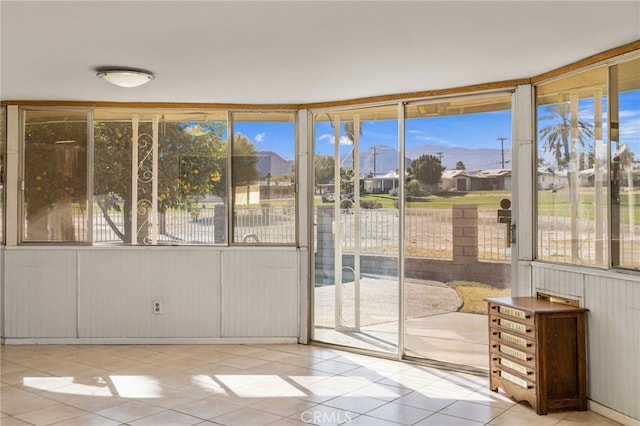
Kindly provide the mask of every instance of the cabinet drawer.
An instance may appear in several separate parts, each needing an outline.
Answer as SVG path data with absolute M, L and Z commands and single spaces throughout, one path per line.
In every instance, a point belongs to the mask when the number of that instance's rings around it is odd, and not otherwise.
M 520 322 L 510 318 L 506 318 L 502 316 L 498 315 L 490 315 L 490 323 L 492 327 L 499 327 L 509 332 L 513 332 L 527 337 L 533 339 L 536 337 L 535 327 L 531 324 Z
M 491 373 L 493 377 L 498 379 L 503 382 L 507 382 L 512 385 L 514 385 L 523 390 L 529 390 L 534 388 L 535 383 L 519 376 L 511 373 L 505 369 L 497 368 L 492 368 Z
M 511 373 L 511 374 L 518 375 L 530 382 L 535 383 L 536 379 L 536 373 L 535 369 L 521 363 L 510 360 L 497 354 L 492 354 L 491 359 L 491 367 L 492 371 L 504 370 Z
M 494 304 L 491 304 L 488 312 L 492 315 L 498 315 L 498 313 L 500 317 L 514 321 L 531 325 L 534 325 L 534 315 L 527 311 L 507 306 L 503 306 Z
M 530 352 L 535 352 L 535 341 L 526 338 L 521 335 L 511 331 L 511 330 L 506 331 L 501 329 L 491 328 L 490 333 L 492 333 L 490 337 L 496 341 L 501 344 L 505 344 L 514 348 L 517 349 Z
M 535 355 L 524 350 L 513 347 L 513 346 L 498 342 L 497 340 L 493 340 L 490 342 L 491 350 L 491 357 L 497 356 L 501 358 L 505 358 L 526 366 L 531 369 L 535 369 Z
M 488 298 L 488 312 L 490 387 L 495 392 L 501 387 L 507 395 L 518 401 L 528 401 L 538 414 L 547 414 L 548 410 L 572 408 L 582 411 L 587 410 L 585 338 L 585 314 L 588 310 L 573 305 L 557 303 L 535 297 L 510 297 L 508 298 Z

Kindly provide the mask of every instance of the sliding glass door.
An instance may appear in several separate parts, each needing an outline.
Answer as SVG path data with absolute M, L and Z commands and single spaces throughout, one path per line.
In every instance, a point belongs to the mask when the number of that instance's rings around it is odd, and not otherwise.
M 487 370 L 486 297 L 509 296 L 511 260 L 511 93 L 455 98 L 380 107 L 316 112 L 314 116 L 314 222 L 315 228 L 313 319 L 313 339 L 328 343 L 384 352 L 479 370 Z
M 471 97 L 407 104 L 405 108 L 405 153 L 411 159 L 404 203 L 404 355 L 487 371 L 487 322 L 485 297 L 510 295 L 510 244 L 511 190 L 511 94 L 489 97 Z
M 324 112 L 314 115 L 315 152 L 314 161 L 314 213 L 315 233 L 313 315 L 313 338 L 319 341 L 363 349 L 392 353 L 398 353 L 399 282 L 398 269 L 399 228 L 398 201 L 399 173 L 397 105 L 380 107 Z

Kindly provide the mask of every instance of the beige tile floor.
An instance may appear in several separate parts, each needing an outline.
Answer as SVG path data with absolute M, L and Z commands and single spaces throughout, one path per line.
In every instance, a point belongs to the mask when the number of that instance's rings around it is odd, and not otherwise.
M 0 425 L 29 425 L 90 426 L 97 425 L 163 426 L 182 425 L 305 425 L 455 425 L 463 426 L 484 425 L 612 425 L 617 424 L 592 412 L 562 411 L 538 417 L 526 403 L 517 404 L 503 395 L 489 391 L 487 377 L 441 370 L 430 367 L 355 354 L 335 349 L 306 345 L 27 345 L 21 346 L 1 346 Z

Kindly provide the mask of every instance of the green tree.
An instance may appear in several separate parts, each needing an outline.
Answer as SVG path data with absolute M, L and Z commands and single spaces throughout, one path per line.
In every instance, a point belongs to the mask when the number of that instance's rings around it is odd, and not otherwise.
M 464 162 L 460 161 L 459 160 L 456 164 L 456 170 L 466 170 L 466 166 L 465 166 Z
M 234 137 L 233 144 L 232 169 L 232 177 L 233 187 L 252 184 L 259 179 L 259 172 L 257 168 L 257 164 L 259 159 L 254 145 L 246 136 L 241 133 L 237 133 Z
M 414 179 L 427 186 L 434 187 L 432 186 L 437 185 L 441 178 L 444 168 L 441 163 L 441 161 L 438 157 L 428 154 L 424 154 L 412 161 L 410 169 Z
M 197 123 L 202 131 L 196 133 L 189 131 L 195 123 L 163 122 L 159 127 L 158 160 L 158 210 L 161 216 L 170 208 L 192 210 L 202 197 L 211 194 L 224 197 L 226 190 L 224 179 L 226 172 L 227 145 L 223 136 L 226 129 L 225 123 L 213 122 Z M 132 170 L 132 147 L 133 132 L 131 122 L 98 122 L 94 126 L 95 143 L 94 154 L 94 191 L 97 203 L 111 229 L 124 242 L 131 243 L 137 234 L 136 241 L 143 242 L 147 235 L 145 225 L 149 206 L 140 201 L 134 210 L 131 176 Z M 139 135 L 137 143 L 139 148 L 137 174 L 138 172 L 137 195 L 138 200 L 150 200 L 152 187 L 150 179 L 152 171 L 152 157 L 148 155 L 151 144 L 152 123 L 143 121 L 139 126 Z M 112 219 L 110 212 L 124 211 L 124 229 L 120 229 Z M 133 233 L 131 215 L 135 210 L 139 216 L 137 222 L 142 228 Z
M 320 155 L 314 157 L 314 167 L 315 185 L 328 184 L 334 182 L 334 168 L 335 162 L 333 156 L 329 155 Z

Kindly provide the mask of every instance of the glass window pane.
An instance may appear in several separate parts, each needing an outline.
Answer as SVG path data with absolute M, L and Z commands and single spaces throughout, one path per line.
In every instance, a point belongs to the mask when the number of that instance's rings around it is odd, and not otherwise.
M 263 243 L 292 244 L 296 243 L 296 189 L 295 160 L 296 132 L 295 113 L 283 112 L 245 112 L 233 114 L 233 128 L 234 132 L 232 164 L 233 210 L 233 243 L 265 244 Z
M 131 241 L 130 219 L 125 221 L 125 217 L 129 217 L 131 209 L 130 204 L 129 188 L 131 183 L 131 150 L 132 130 L 131 117 L 127 122 L 121 118 L 117 120 L 109 120 L 104 117 L 101 111 L 96 111 L 94 121 L 94 194 L 93 241 L 97 243 Z
M 536 98 L 538 167 L 537 176 L 537 220 L 538 224 L 537 247 L 537 258 L 547 261 L 604 267 L 608 266 L 608 229 L 607 220 L 608 200 L 607 157 L 605 123 L 607 99 L 607 67 L 602 67 L 537 86 Z
M 43 242 L 49 241 L 64 242 L 77 242 L 90 241 L 87 229 L 87 152 L 88 120 L 86 111 L 54 110 L 25 110 L 24 152 L 24 241 Z
M 226 112 L 177 110 L 173 111 L 147 110 L 99 110 L 95 112 L 94 187 L 94 238 L 96 242 L 120 242 L 138 244 L 226 244 L 226 181 L 227 137 Z
M 640 58 L 611 67 L 610 79 L 612 103 L 610 114 L 611 127 L 612 189 L 612 265 L 633 269 L 640 269 Z

